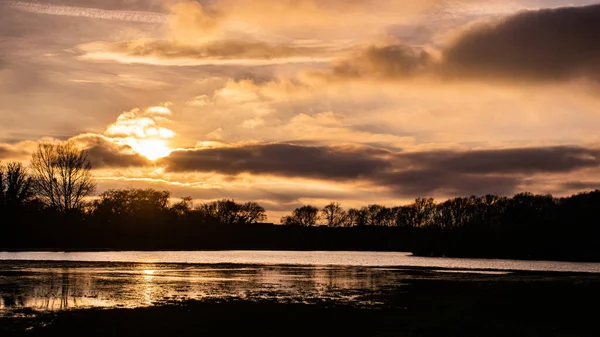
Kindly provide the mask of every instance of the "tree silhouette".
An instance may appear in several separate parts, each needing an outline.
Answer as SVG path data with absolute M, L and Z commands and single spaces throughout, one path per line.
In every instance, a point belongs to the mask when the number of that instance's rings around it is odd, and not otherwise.
M 239 212 L 237 222 L 241 224 L 251 224 L 264 221 L 267 219 L 266 212 L 265 208 L 255 202 L 247 202 L 239 207 Z
M 286 216 L 281 219 L 281 223 L 287 225 L 295 225 L 307 227 L 316 225 L 319 218 L 319 210 L 317 207 L 310 205 L 305 205 L 294 210 L 291 216 Z
M 195 208 L 195 212 L 201 217 L 208 220 L 213 220 L 222 224 L 251 224 L 264 221 L 267 219 L 265 209 L 256 202 L 248 202 L 244 204 L 239 204 L 234 201 L 235 200 L 225 199 L 215 201 L 201 204 Z
M 345 223 L 345 227 L 358 227 L 365 226 L 367 223 L 367 211 L 366 207 L 364 207 L 360 209 L 352 208 L 348 210 L 346 219 Z
M 322 216 L 321 218 L 325 221 L 325 225 L 332 227 L 338 227 L 343 225 L 346 219 L 346 213 L 343 209 L 338 202 L 332 202 L 327 205 L 321 210 Z
M 412 206 L 412 215 L 411 213 L 412 226 L 417 227 L 425 227 L 433 223 L 432 221 L 435 209 L 435 203 L 433 198 L 417 198 Z
M 10 162 L 5 166 L 0 164 L 0 206 L 11 208 L 22 208 L 27 202 L 31 201 L 34 195 L 32 187 L 32 179 L 23 164 L 18 162 Z
M 188 196 L 181 199 L 182 200 L 176 203 L 171 206 L 171 211 L 180 216 L 185 216 L 189 214 L 193 211 L 194 207 L 193 198 Z
M 281 218 L 281 223 L 290 227 L 263 223 L 266 219 L 266 210 L 256 202 L 238 203 L 234 200 L 224 199 L 196 204 L 189 196 L 173 203 L 169 192 L 150 189 L 126 189 L 105 191 L 94 203 L 86 203 L 85 212 L 64 212 L 82 207 L 84 197 L 90 195 L 94 186 L 85 152 L 79 150 L 71 143 L 42 143 L 32 158 L 31 176 L 21 163 L 0 164 L 0 248 L 17 250 L 46 248 L 63 249 L 160 249 L 291 249 L 314 250 L 384 250 L 411 251 L 417 255 L 438 256 L 526 258 L 600 261 L 597 239 L 600 235 L 600 190 L 559 198 L 548 195 L 520 193 L 511 197 L 489 195 L 454 198 L 438 203 L 431 198 L 417 198 L 413 203 L 392 207 L 374 204 L 345 211 L 338 202 L 332 202 L 321 209 L 308 205 L 297 208 L 289 215 Z M 317 226 L 320 217 L 329 228 Z
M 151 189 L 113 189 L 105 192 L 100 196 L 100 199 L 95 201 L 92 212 L 95 214 L 105 216 L 111 216 L 147 218 L 154 216 L 158 213 L 167 211 L 169 207 L 170 192 L 166 191 L 159 191 Z
M 84 197 L 91 195 L 94 191 L 96 186 L 91 173 L 91 165 L 88 159 L 86 151 L 79 150 L 73 142 L 59 143 L 51 143 L 48 142 L 39 144 L 37 150 L 33 153 L 31 161 L 31 166 L 33 173 L 35 190 L 38 197 L 43 202 L 49 207 L 65 212 L 74 209 L 80 209 L 84 204 Z

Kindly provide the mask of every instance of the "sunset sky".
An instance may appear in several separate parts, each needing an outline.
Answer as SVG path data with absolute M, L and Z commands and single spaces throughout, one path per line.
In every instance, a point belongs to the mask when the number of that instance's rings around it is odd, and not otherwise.
M 150 188 L 170 190 L 175 198 L 191 196 L 198 202 L 223 198 L 257 201 L 268 209 L 269 221 L 277 222 L 280 215 L 305 203 L 321 206 L 334 199 L 347 208 L 369 204 L 399 205 L 420 196 L 447 197 L 488 194 L 512 195 L 524 191 L 562 195 L 600 187 L 600 5 L 600 1 L 582 0 L 229 0 L 186 1 L 166 0 L 80 0 L 14 1 L 0 0 L 0 161 L 27 161 L 37 142 L 44 140 L 72 140 L 89 151 L 100 193 L 110 188 Z

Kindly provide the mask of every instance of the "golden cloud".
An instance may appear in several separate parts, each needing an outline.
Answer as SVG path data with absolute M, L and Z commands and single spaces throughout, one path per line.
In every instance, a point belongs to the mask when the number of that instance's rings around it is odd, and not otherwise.
M 108 126 L 104 134 L 117 144 L 129 146 L 136 152 L 146 157 L 151 160 L 155 160 L 169 155 L 172 152 L 167 141 L 175 136 L 175 132 L 165 127 L 159 126 L 160 123 L 168 123 L 171 112 L 167 105 L 150 107 L 145 110 L 136 109 L 122 113 L 117 119 L 116 122 Z

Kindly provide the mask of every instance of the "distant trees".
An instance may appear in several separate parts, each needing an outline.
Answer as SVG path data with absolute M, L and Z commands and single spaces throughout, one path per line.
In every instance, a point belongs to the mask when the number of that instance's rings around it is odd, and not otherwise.
M 307 205 L 297 208 L 289 215 L 281 218 L 281 223 L 285 225 L 316 226 L 321 225 L 332 227 L 357 227 L 368 226 L 391 227 L 426 228 L 445 230 L 482 230 L 518 228 L 531 228 L 532 224 L 553 224 L 560 220 L 570 222 L 565 218 L 572 217 L 580 220 L 580 214 L 585 214 L 587 219 L 594 218 L 589 213 L 589 209 L 582 206 L 574 206 L 580 202 L 588 207 L 600 207 L 600 200 L 590 197 L 600 193 L 596 191 L 565 198 L 555 198 L 550 195 L 536 195 L 529 193 L 520 193 L 511 198 L 488 195 L 478 197 L 474 196 L 453 198 L 437 204 L 432 198 L 417 198 L 413 203 L 401 206 L 389 207 L 373 204 L 359 208 L 350 208 L 346 212 L 338 202 L 332 202 L 328 204 L 319 211 L 317 207 L 311 205 Z M 590 200 L 597 200 L 597 204 L 593 204 Z M 568 212 L 578 213 L 566 216 Z
M 212 220 L 219 223 L 226 224 L 251 224 L 265 221 L 267 218 L 265 209 L 256 202 L 249 202 L 242 204 L 237 203 L 233 200 L 225 199 L 215 201 L 201 204 L 194 208 L 194 211 L 200 216 L 206 219 Z
M 307 205 L 297 208 L 293 211 L 291 216 L 286 216 L 281 218 L 280 222 L 285 225 L 292 225 L 303 226 L 307 227 L 316 225 L 319 218 L 319 210 L 317 207 L 310 205 Z
M 433 225 L 435 221 L 435 212 L 440 206 L 436 205 L 433 199 L 417 198 L 413 204 L 405 206 L 392 207 L 392 208 L 381 205 L 373 204 L 359 208 L 361 209 L 353 208 L 345 211 L 338 202 L 332 202 L 327 205 L 319 212 L 316 207 L 309 205 L 303 206 L 295 209 L 291 215 L 282 217 L 281 223 L 285 225 L 292 225 L 309 226 L 322 225 L 330 227 L 357 227 L 368 226 L 391 227 L 395 226 L 402 227 L 427 227 Z
M 0 166 L 0 248 L 14 249 L 48 247 L 84 249 L 280 249 L 325 249 L 402 250 L 424 255 L 600 260 L 596 239 L 600 236 L 600 189 L 563 198 L 522 193 L 509 198 L 491 195 L 454 198 L 437 203 L 431 198 L 417 198 L 413 203 L 392 207 L 376 204 L 347 209 L 337 202 L 331 202 L 322 208 L 305 204 L 281 219 L 281 224 L 315 228 L 304 229 L 282 226 L 254 225 L 267 221 L 266 210 L 256 202 L 239 203 L 229 198 L 196 204 L 190 196 L 174 202 L 169 192 L 150 189 L 120 189 L 108 190 L 90 202 L 86 200 L 94 186 L 85 154 L 70 146 L 64 148 L 51 144 L 39 147 L 32 160 L 35 164 L 30 169 L 17 162 Z M 66 212 L 85 206 L 80 212 Z
M 91 208 L 91 214 L 96 217 L 109 218 L 122 218 L 143 220 L 160 216 L 168 218 L 190 218 L 202 223 L 239 224 L 252 224 L 267 220 L 265 209 L 256 202 L 237 203 L 233 200 L 225 199 L 195 205 L 191 197 L 185 197 L 170 206 L 170 192 L 150 189 L 119 189 L 117 190 L 109 190 L 103 193 L 98 200 L 94 201 Z
M 48 142 L 39 144 L 37 149 L 33 154 L 31 160 L 31 167 L 36 195 L 46 206 L 65 212 L 74 209 L 81 209 L 84 205 L 84 198 L 92 194 L 95 190 L 96 185 L 91 172 L 91 165 L 86 152 L 77 148 L 75 144 L 71 142 L 59 143 L 51 143 Z

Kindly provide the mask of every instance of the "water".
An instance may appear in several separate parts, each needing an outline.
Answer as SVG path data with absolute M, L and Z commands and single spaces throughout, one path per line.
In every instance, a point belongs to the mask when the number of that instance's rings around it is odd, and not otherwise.
M 309 252 L 287 251 L 191 251 L 169 252 L 144 252 L 124 251 L 117 252 L 0 252 L 0 260 L 41 261 L 113 262 L 150 263 L 207 264 L 241 264 L 278 265 L 345 266 L 380 267 L 385 266 L 408 267 L 423 267 L 457 269 L 477 269 L 523 271 L 585 272 L 590 273 L 600 273 L 600 263 L 587 263 L 513 260 L 416 257 L 409 253 L 397 252 Z
M 600 273 L 600 263 L 594 263 L 430 258 L 414 257 L 404 253 L 232 251 L 212 252 L 119 252 L 63 253 L 34 252 L 22 253 L 0 253 L 0 316 L 22 314 L 24 309 L 36 311 L 51 311 L 78 308 L 139 307 L 186 299 L 225 299 L 234 297 L 254 300 L 265 299 L 289 302 L 315 302 L 325 298 L 359 305 L 380 305 L 381 294 L 401 288 L 406 281 L 412 279 L 452 279 L 474 281 L 516 278 L 516 271 Z M 536 277 L 536 281 L 548 278 L 548 274 L 520 273 L 518 277 Z

